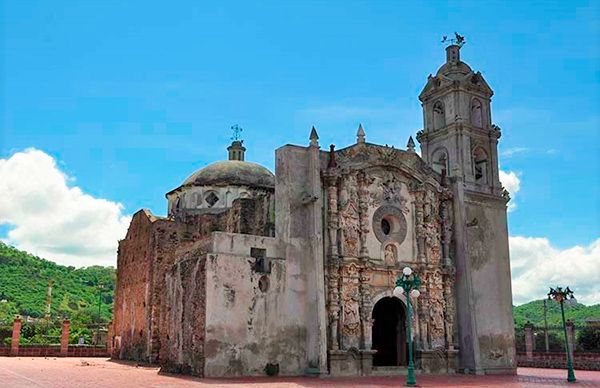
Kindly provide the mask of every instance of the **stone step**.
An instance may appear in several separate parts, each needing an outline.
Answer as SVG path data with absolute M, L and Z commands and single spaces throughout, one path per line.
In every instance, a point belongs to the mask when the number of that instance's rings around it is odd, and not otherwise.
M 376 366 L 378 367 L 374 367 L 373 366 L 371 375 L 376 376 L 390 376 L 407 375 L 407 367 L 403 366 Z

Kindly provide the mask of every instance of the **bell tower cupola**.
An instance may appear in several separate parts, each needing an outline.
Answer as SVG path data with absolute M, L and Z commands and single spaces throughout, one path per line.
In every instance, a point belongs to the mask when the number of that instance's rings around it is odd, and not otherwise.
M 463 37 L 457 34 L 455 39 L 448 40 L 451 44 L 446 47 L 446 62 L 440 67 L 435 75 L 429 75 L 427 82 L 419 97 L 422 104 L 424 119 L 424 127 L 416 136 L 421 145 L 423 159 L 435 170 L 441 174 L 443 170 L 450 177 L 461 177 L 470 190 L 500 195 L 503 190 L 499 181 L 497 145 L 501 130 L 491 122 L 491 99 L 493 92 L 479 71 L 475 73 L 468 64 L 461 61 L 460 51 L 465 42 Z

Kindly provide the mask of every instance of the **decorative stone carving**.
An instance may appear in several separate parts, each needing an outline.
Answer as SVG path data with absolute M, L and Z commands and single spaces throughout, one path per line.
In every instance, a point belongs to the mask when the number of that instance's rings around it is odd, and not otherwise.
M 445 276 L 444 283 L 444 295 L 446 308 L 445 315 L 445 321 L 446 341 L 448 349 L 454 349 L 454 322 L 455 308 L 453 288 L 454 281 L 455 281 L 454 271 L 453 269 Z
M 451 191 L 444 188 L 440 196 L 440 208 L 442 227 L 442 253 L 445 265 L 451 265 L 450 252 L 450 243 L 451 243 L 453 219 L 452 214 L 452 195 Z
M 340 197 L 340 205 L 341 209 L 340 216 L 340 220 L 343 236 L 343 256 L 358 257 L 359 253 L 360 231 L 360 217 L 358 205 L 358 197 L 356 179 L 355 175 L 349 174 L 344 177 L 343 186 Z
M 372 322 L 371 313 L 372 309 L 371 298 L 371 287 L 369 283 L 371 279 L 370 276 L 371 270 L 368 266 L 361 268 L 359 280 L 360 284 L 360 290 L 362 297 L 361 299 L 360 312 L 362 327 L 362 349 L 370 349 L 372 342 Z
M 327 192 L 327 202 L 328 206 L 327 221 L 327 232 L 329 247 L 329 256 L 336 256 L 339 254 L 337 237 L 339 226 L 338 203 L 338 188 L 339 176 L 336 168 L 329 168 L 323 175 L 325 185 Z
M 446 339 L 445 336 L 445 326 L 444 315 L 445 305 L 442 275 L 440 269 L 436 269 L 428 273 L 427 282 L 429 301 L 429 336 L 431 345 L 433 348 L 444 347 Z
M 345 294 L 343 298 L 343 334 L 354 336 L 359 334 L 360 326 L 360 311 L 359 307 L 360 300 L 360 296 L 356 288 L 350 288 Z
M 438 201 L 435 194 L 431 189 L 425 192 L 424 200 L 423 221 L 423 229 L 425 241 L 425 255 L 429 262 L 433 264 L 439 263 L 441 259 L 440 219 Z
M 358 193 L 360 236 L 360 256 L 364 258 L 368 257 L 369 252 L 367 247 L 366 240 L 370 230 L 369 225 L 368 211 L 369 207 L 369 186 L 373 180 L 362 170 L 357 173 Z
M 344 267 L 342 271 L 343 276 L 342 283 L 342 326 L 341 331 L 344 336 L 353 338 L 347 338 L 350 346 L 358 346 L 358 342 L 360 333 L 360 325 L 361 321 L 360 316 L 360 309 L 361 299 L 359 285 L 359 273 L 358 268 L 355 264 L 351 264 Z

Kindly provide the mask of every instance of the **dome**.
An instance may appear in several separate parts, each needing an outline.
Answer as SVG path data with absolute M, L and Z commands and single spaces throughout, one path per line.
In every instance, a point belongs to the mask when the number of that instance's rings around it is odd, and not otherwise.
M 275 177 L 268 169 L 258 164 L 250 162 L 237 160 L 227 160 L 213 163 L 197 171 L 184 181 L 183 186 L 229 185 L 242 185 L 266 188 L 274 188 L 275 184 Z
M 455 79 L 453 76 L 459 75 L 461 78 L 466 75 L 472 72 L 472 70 L 469 65 L 461 61 L 457 62 L 448 62 L 441 66 L 438 71 L 436 75 L 443 75 L 450 78 Z

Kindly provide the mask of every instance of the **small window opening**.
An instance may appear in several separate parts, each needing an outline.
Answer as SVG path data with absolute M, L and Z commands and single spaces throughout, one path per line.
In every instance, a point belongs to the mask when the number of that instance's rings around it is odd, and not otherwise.
M 259 273 L 271 273 L 271 264 L 270 260 L 266 256 L 266 249 L 257 248 L 251 247 L 250 257 L 256 258 L 253 265 L 253 270 Z
M 212 192 L 208 194 L 205 199 L 209 206 L 209 207 L 213 207 L 219 200 L 218 196 L 213 192 Z
M 385 235 L 389 235 L 391 231 L 391 226 L 390 222 L 386 219 L 385 218 L 381 220 L 381 228 L 384 234 Z

